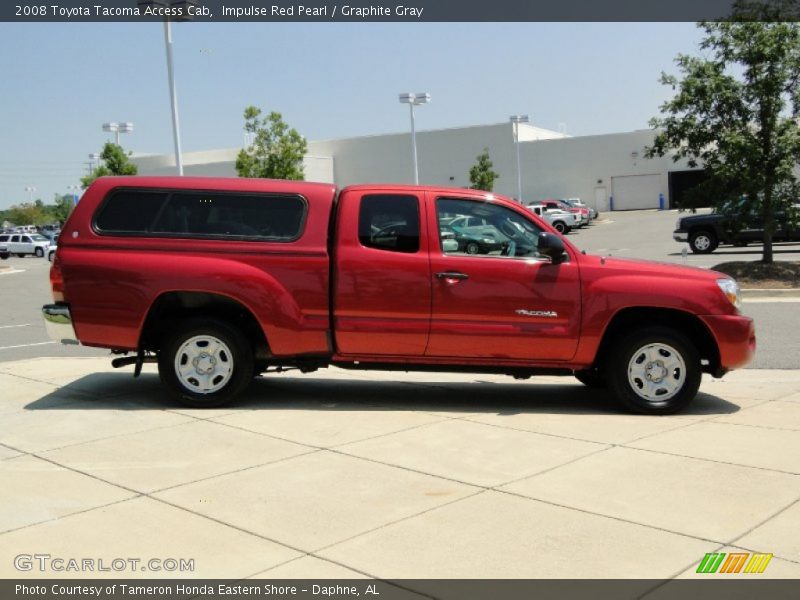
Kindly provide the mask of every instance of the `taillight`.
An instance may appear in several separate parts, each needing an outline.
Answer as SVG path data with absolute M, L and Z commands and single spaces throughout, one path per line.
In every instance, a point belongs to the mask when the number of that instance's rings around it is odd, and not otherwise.
M 64 294 L 64 283 L 58 253 L 56 253 L 53 259 L 53 262 L 50 271 L 50 280 L 53 299 L 56 303 L 65 301 Z

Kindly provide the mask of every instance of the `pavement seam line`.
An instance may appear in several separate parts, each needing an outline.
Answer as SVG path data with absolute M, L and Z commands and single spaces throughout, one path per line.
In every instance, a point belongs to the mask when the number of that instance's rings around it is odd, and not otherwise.
M 629 446 L 621 443 L 618 447 L 652 453 L 679 457 L 709 462 L 717 464 L 722 464 L 763 471 L 782 474 L 797 477 L 800 473 L 791 472 L 778 469 L 743 464 L 713 459 L 702 457 L 692 456 L 659 450 Z
M 602 518 L 625 523 L 658 531 L 713 544 L 723 544 L 723 542 L 683 532 L 675 531 L 655 525 L 643 523 L 620 517 L 597 512 L 544 499 L 526 495 L 516 492 L 499 488 L 492 488 L 488 491 L 494 491 L 500 493 L 535 502 L 539 502 L 567 510 L 570 510 Z
M 188 422 L 186 422 L 143 429 L 130 432 L 121 433 L 109 436 L 93 439 L 57 447 L 53 448 L 49 448 L 25 452 L 34 456 L 38 452 L 42 453 L 51 452 L 84 445 L 96 442 L 105 441 L 127 436 L 165 429 L 168 429 L 188 424 Z
M 147 494 L 156 494 L 195 484 L 230 475 L 238 474 L 244 472 L 258 468 L 277 464 L 297 458 L 308 456 L 322 451 L 314 448 L 302 453 L 284 457 L 263 463 L 247 466 L 222 473 L 212 475 L 195 480 L 184 482 L 147 492 Z
M 770 516 L 736 537 L 731 539 L 728 545 L 734 546 L 740 540 L 744 537 L 782 514 L 800 502 L 800 496 L 798 498 Z M 791 562 L 797 562 L 791 559 L 790 558 Z
M 489 490 L 487 489 L 479 489 L 470 494 L 449 501 L 423 510 L 417 513 L 396 519 L 373 528 L 321 547 L 315 549 L 311 554 L 320 553 L 358 538 L 406 521 L 417 518 L 423 515 L 452 505 L 478 496 Z
M 76 516 L 130 501 L 143 496 L 142 494 L 136 494 L 136 495 L 100 505 L 91 507 L 74 512 L 65 514 L 60 516 L 31 523 L 18 527 L 2 531 L 0 531 L 0 536 L 22 530 L 42 525 L 59 521 L 67 518 Z

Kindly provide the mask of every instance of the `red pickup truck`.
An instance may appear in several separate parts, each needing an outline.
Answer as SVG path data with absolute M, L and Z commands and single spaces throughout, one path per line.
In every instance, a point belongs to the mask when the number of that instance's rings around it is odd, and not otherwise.
M 114 177 L 98 179 L 87 191 L 63 228 L 50 276 L 54 302 L 42 309 L 52 339 L 110 349 L 119 355 L 113 366 L 134 365 L 137 376 L 144 362 L 157 362 L 161 379 L 180 401 L 193 406 L 217 406 L 230 401 L 259 373 L 292 368 L 307 372 L 332 365 L 350 369 L 502 373 L 522 379 L 539 374 L 574 375 L 589 387 L 608 387 L 629 410 L 652 414 L 677 412 L 695 397 L 703 371 L 717 377 L 750 361 L 755 348 L 754 323 L 738 311 L 739 291 L 735 281 L 717 272 L 663 264 L 586 255 L 562 238 L 551 226 L 508 198 L 473 190 L 394 185 L 359 185 L 340 189 L 328 184 L 251 179 L 172 177 Z M 448 222 L 473 216 L 472 227 L 448 228 Z M 480 250 L 465 251 L 468 240 L 483 240 Z

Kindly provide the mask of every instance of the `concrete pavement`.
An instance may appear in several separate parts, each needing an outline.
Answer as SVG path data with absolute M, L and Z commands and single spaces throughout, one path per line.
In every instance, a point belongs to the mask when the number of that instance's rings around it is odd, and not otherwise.
M 48 358 L 1 363 L 0 373 L 0 577 L 80 577 L 86 572 L 16 571 L 13 560 L 20 554 L 44 553 L 65 558 L 195 559 L 193 572 L 113 571 L 88 576 L 326 578 L 688 578 L 708 551 L 774 553 L 764 577 L 800 578 L 800 371 L 750 370 L 733 372 L 721 380 L 704 379 L 700 395 L 687 412 L 667 418 L 621 414 L 612 399 L 566 378 L 538 378 L 525 383 L 498 376 L 430 374 L 354 373 L 329 368 L 310 375 L 274 374 L 255 381 L 239 404 L 207 411 L 181 408 L 167 400 L 151 364 L 137 381 L 98 358 Z

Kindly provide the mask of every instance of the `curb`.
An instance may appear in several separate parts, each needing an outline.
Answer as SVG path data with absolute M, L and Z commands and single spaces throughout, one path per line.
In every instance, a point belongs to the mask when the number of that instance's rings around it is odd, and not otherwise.
M 789 298 L 800 298 L 800 288 L 765 289 L 761 288 L 746 288 L 741 290 L 742 298 L 761 298 L 766 297 Z

